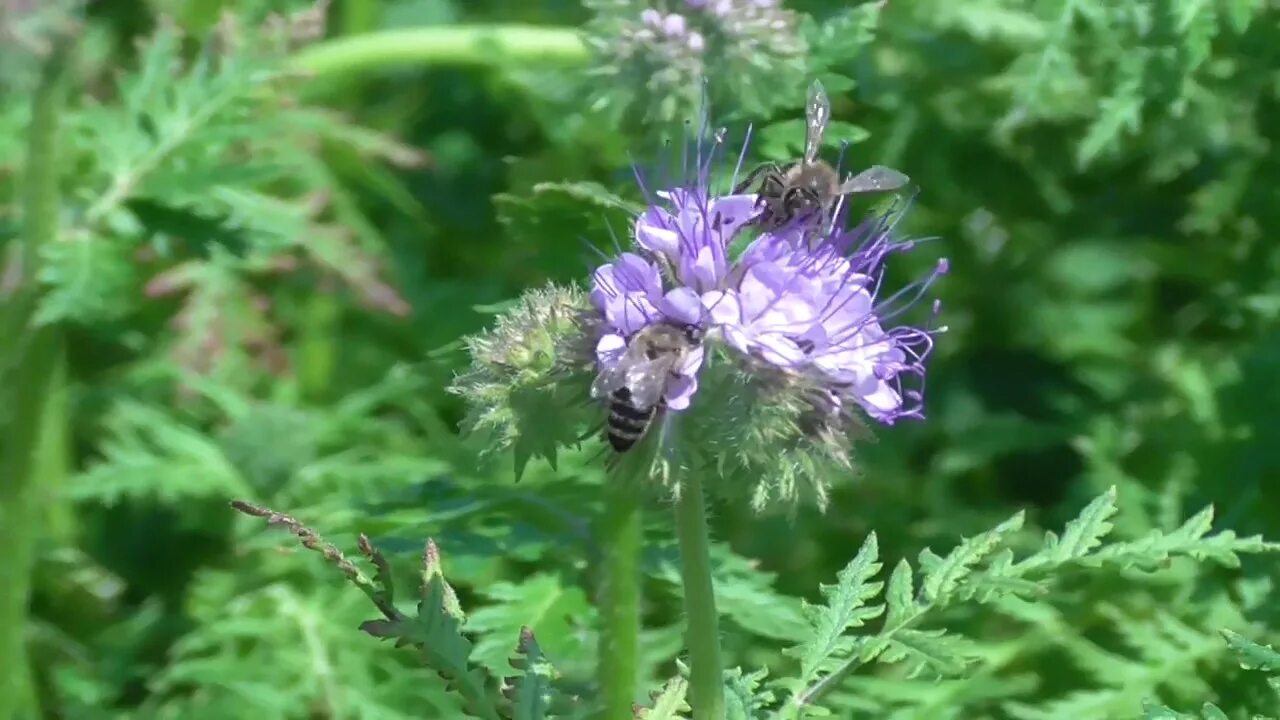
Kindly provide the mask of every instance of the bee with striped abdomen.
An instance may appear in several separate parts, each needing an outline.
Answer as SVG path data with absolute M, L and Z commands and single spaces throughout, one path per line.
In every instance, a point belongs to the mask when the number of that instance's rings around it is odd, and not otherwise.
M 677 368 L 702 343 L 702 330 L 695 326 L 682 326 L 665 323 L 656 323 L 643 328 L 631 337 L 621 358 L 614 364 L 601 370 L 592 385 L 591 394 L 593 398 L 608 400 L 609 413 L 606 431 L 608 442 L 617 453 L 627 452 L 643 437 L 657 413 L 663 406 L 663 397 Z

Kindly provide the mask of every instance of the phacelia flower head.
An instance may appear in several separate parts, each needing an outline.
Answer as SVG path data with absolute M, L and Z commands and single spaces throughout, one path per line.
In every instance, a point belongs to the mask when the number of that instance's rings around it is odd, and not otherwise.
M 737 465 L 758 484 L 766 477 L 789 478 L 788 471 L 771 473 L 767 468 L 784 458 L 791 471 L 815 466 L 803 457 L 816 454 L 849 466 L 849 441 L 862 416 L 883 424 L 923 416 L 925 364 L 939 329 L 902 323 L 905 316 L 947 268 L 942 260 L 931 273 L 893 294 L 882 290 L 887 259 L 916 245 L 892 237 L 905 206 L 901 204 L 847 228 L 843 209 L 826 226 L 800 220 L 771 232 L 757 232 L 750 223 L 760 211 L 754 194 L 719 195 L 712 189 L 712 165 L 721 145 L 717 138 L 705 160 L 700 146 L 696 165 L 678 186 L 653 192 L 631 227 L 633 248 L 601 266 L 593 276 L 591 298 L 601 320 L 595 359 L 601 372 L 620 361 L 634 335 L 654 323 L 697 327 L 704 345 L 668 379 L 666 416 L 693 415 L 681 431 L 695 456 L 707 448 L 719 448 L 720 457 L 703 458 L 723 469 Z M 795 482 L 781 481 L 769 490 L 792 494 Z
M 493 430 L 520 455 L 521 442 L 548 457 L 571 436 L 585 437 L 618 418 L 618 404 L 645 397 L 645 406 L 626 406 L 631 437 L 652 439 L 644 453 L 653 452 L 651 478 L 680 478 L 677 468 L 709 470 L 723 481 L 711 485 L 724 493 L 748 492 L 758 508 L 773 498 L 795 499 L 807 490 L 823 505 L 829 481 L 853 468 L 852 448 L 868 422 L 884 424 L 923 418 L 926 363 L 940 328 L 908 322 L 914 310 L 925 304 L 924 321 L 932 323 L 939 306 L 924 299 L 935 280 L 947 271 L 946 262 L 895 292 L 886 288 L 885 269 L 893 259 L 922 245 L 895 237 L 906 202 L 852 224 L 842 207 L 820 222 L 804 218 L 766 232 L 751 222 L 761 213 L 757 195 L 719 193 L 717 178 L 733 187 L 743 162 L 731 173 L 720 172 L 723 132 L 712 141 L 700 142 L 677 182 L 652 184 L 638 175 L 646 203 L 632 219 L 627 245 L 593 269 L 587 295 L 550 290 L 532 294 L 490 333 L 472 342 L 473 371 L 454 386 L 480 400 L 472 426 Z M 650 344 L 656 336 L 671 344 L 660 349 Z M 631 454 L 633 445 L 613 445 L 618 451 Z
M 807 48 L 796 14 L 781 7 L 781 0 L 586 0 L 587 7 L 596 13 L 586 30 L 598 58 L 596 73 L 609 79 L 597 95 L 598 105 L 611 107 L 618 118 L 643 120 L 641 127 L 658 127 L 691 115 L 699 102 L 703 82 L 709 83 L 710 96 L 718 102 L 753 113 L 766 114 L 787 102 L 776 90 L 778 77 L 799 77 L 805 73 Z

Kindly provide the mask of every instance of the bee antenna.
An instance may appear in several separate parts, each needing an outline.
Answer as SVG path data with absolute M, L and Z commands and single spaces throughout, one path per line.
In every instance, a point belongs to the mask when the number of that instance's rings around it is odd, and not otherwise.
M 840 142 L 840 150 L 837 159 L 836 167 L 837 173 L 841 172 L 843 167 L 843 163 L 846 152 L 850 145 L 850 143 L 847 139 Z
M 742 147 L 731 179 L 731 188 L 736 188 L 738 184 L 738 180 L 750 143 L 753 128 L 751 124 L 747 124 Z

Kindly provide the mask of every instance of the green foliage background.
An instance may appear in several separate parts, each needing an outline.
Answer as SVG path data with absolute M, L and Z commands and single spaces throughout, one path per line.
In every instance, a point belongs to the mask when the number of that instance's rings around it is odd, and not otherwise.
M 458 434 L 462 403 L 444 389 L 467 361 L 460 344 L 527 288 L 585 280 L 595 246 L 607 250 L 627 219 L 596 187 L 636 200 L 629 164 L 663 158 L 658 133 L 609 113 L 645 95 L 626 73 L 593 82 L 586 49 L 525 58 L 515 53 L 385 48 L 368 56 L 327 54 L 339 41 L 383 30 L 511 23 L 606 32 L 587 7 L 564 0 L 334 0 L 318 41 L 300 0 L 92 2 L 82 24 L 60 140 L 61 234 L 37 259 L 44 294 L 33 321 L 63 333 L 66 363 L 59 398 L 33 419 L 10 380 L 0 387 L 0 424 L 42 423 L 38 517 L 0 516 L 37 540 L 30 622 L 22 628 L 44 717 L 373 718 L 456 717 L 459 702 L 414 659 L 355 630 L 374 610 L 330 568 L 226 509 L 233 496 L 288 511 L 346 549 L 361 531 L 409 578 L 426 537 L 434 538 L 467 616 L 475 663 L 502 677 L 522 626 L 530 626 L 568 690 L 589 692 L 596 636 L 593 582 L 602 471 L 598 443 L 528 467 L 516 485 L 511 454 L 479 461 L 484 447 Z M 1155 718 L 1280 716 L 1266 676 L 1279 662 L 1261 646 L 1280 642 L 1275 556 L 1214 557 L 1226 565 L 1198 564 L 1142 539 L 1171 532 L 1212 503 L 1218 529 L 1280 537 L 1280 158 L 1280 13 L 1264 0 L 894 0 L 879 12 L 829 0 L 794 0 L 806 55 L 776 73 L 707 66 L 725 117 L 758 126 L 758 156 L 787 156 L 809 72 L 824 77 L 856 162 L 898 166 L 922 189 L 907 222 L 913 234 L 938 237 L 892 269 L 900 281 L 948 256 L 952 271 L 939 286 L 948 326 L 930 369 L 927 422 L 886 428 L 862 451 L 863 476 L 835 481 L 829 510 L 753 514 L 746 497 L 714 504 L 714 557 L 728 665 L 798 678 L 827 662 L 810 635 L 811 603 L 875 602 L 882 581 L 891 621 L 903 557 L 926 569 L 957 544 L 1025 510 L 1000 538 L 1022 558 L 1113 486 L 1119 513 L 1099 516 L 1128 555 L 1027 600 L 1024 586 L 939 608 L 912 646 L 877 650 L 908 662 L 859 667 L 829 697 L 837 716 L 874 718 Z M 0 245 L 10 272 L 16 265 L 27 126 L 44 27 L 28 22 L 0 56 Z M 642 648 L 645 687 L 655 690 L 678 671 L 681 590 L 665 502 L 654 497 L 646 542 Z M 962 561 L 993 582 L 1008 575 L 993 545 Z M 849 653 L 839 633 L 876 617 L 850 605 L 827 650 Z

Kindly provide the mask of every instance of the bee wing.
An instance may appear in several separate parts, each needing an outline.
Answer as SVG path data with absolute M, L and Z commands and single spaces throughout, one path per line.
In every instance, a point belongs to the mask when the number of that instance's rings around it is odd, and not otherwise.
M 597 399 L 608 397 L 626 382 L 627 376 L 626 367 L 621 363 L 616 363 L 602 369 L 593 381 L 591 388 L 591 397 Z
M 630 403 L 638 409 L 647 409 L 658 404 L 666 388 L 669 377 L 674 366 L 674 357 L 665 356 L 637 364 L 628 369 L 626 373 L 626 385 L 631 392 Z
M 899 171 L 880 165 L 875 165 L 861 172 L 841 185 L 838 192 L 839 195 L 870 192 L 885 192 L 895 190 L 909 183 L 909 177 Z
M 815 79 L 809 88 L 806 106 L 806 130 L 804 162 L 811 165 L 817 159 L 825 131 L 831 116 L 830 101 L 820 81 Z

